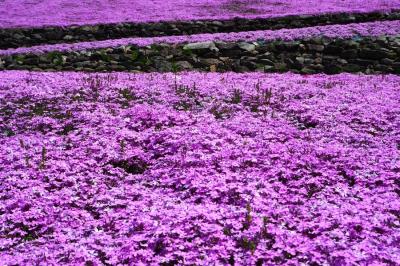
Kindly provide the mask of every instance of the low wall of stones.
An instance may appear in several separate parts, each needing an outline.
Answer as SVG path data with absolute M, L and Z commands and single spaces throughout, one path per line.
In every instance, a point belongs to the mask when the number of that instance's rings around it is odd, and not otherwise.
M 384 20 L 395 20 L 400 19 L 400 10 L 394 10 L 391 12 L 383 13 L 379 12 L 365 13 L 355 13 L 351 14 L 343 13 L 331 14 L 290 16 L 265 19 L 242 19 L 238 18 L 230 20 L 211 20 L 170 22 L 148 23 L 131 23 L 109 24 L 61 27 L 27 28 L 5 29 L 0 29 L 0 49 L 34 46 L 41 44 L 71 43 L 76 42 L 112 39 L 128 37 L 148 37 L 180 35 L 223 32 L 236 32 L 245 31 L 289 28 L 296 28 L 336 24 L 345 24 L 357 22 L 364 22 Z
M 186 70 L 214 71 L 221 72 L 228 71 L 243 72 L 250 71 L 283 72 L 288 71 L 307 74 L 321 73 L 334 74 L 344 72 L 354 73 L 359 72 L 370 74 L 389 73 L 400 74 L 400 36 L 382 37 L 351 38 L 349 39 L 336 39 L 316 38 L 304 40 L 285 42 L 281 41 L 267 42 L 209 42 L 182 44 L 159 44 L 146 47 L 129 46 L 95 50 L 78 51 L 61 53 L 55 52 L 37 55 L 33 54 L 23 54 L 0 57 L 0 69 L 7 70 L 15 69 L 20 70 L 51 71 L 120 71 L 143 72 L 166 72 Z

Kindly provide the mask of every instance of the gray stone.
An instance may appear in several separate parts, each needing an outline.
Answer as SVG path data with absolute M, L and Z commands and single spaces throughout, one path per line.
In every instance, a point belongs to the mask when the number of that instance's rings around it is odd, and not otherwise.
M 300 42 L 296 41 L 298 42 L 286 42 L 278 44 L 276 46 L 278 50 L 291 51 L 295 51 L 299 48 L 300 44 Z
M 344 46 L 348 48 L 356 49 L 360 47 L 360 43 L 352 40 L 348 40 L 344 41 Z
M 208 66 L 215 65 L 219 65 L 223 63 L 220 60 L 212 58 L 201 58 L 200 61 L 200 63 Z
M 306 67 L 305 67 L 301 69 L 301 73 L 306 74 L 315 74 L 316 72 L 316 71 L 310 68 Z
M 345 58 L 346 59 L 350 59 L 357 58 L 358 56 L 358 51 L 354 49 L 349 49 L 351 50 L 346 50 L 342 52 L 341 57 Z
M 318 64 L 310 66 L 312 67 L 312 69 L 319 71 L 323 71 L 324 70 L 324 66 L 321 64 Z
M 256 56 L 261 59 L 261 58 L 264 59 L 274 60 L 275 59 L 274 54 L 273 54 L 270 52 L 264 52 L 266 53 Z
M 315 60 L 310 58 L 306 58 L 304 62 L 305 64 L 309 65 L 314 63 L 315 61 Z
M 350 63 L 362 66 L 370 66 L 375 64 L 377 62 L 373 60 L 359 59 L 352 59 L 348 61 L 350 62 Z
M 256 49 L 256 45 L 250 43 L 242 42 L 238 44 L 239 48 L 240 48 L 249 52 L 254 51 Z
M 342 72 L 343 70 L 341 66 L 333 64 L 329 64 L 325 66 L 325 72 L 329 74 L 337 74 Z
M 176 61 L 176 66 L 181 70 L 189 70 L 193 69 L 193 67 L 189 62 L 185 61 L 178 61 L 177 63 Z
M 304 64 L 305 60 L 303 57 L 296 57 L 296 61 L 300 64 Z
M 271 66 L 268 65 L 264 66 L 264 71 L 267 72 L 272 72 L 274 70 L 274 66 Z
M 225 62 L 229 62 L 232 60 L 228 57 L 219 57 L 219 58 L 221 61 L 227 63 Z
M 224 24 L 220 21 L 212 21 L 211 24 L 215 26 L 223 26 Z
M 362 49 L 360 52 L 360 56 L 361 58 L 372 59 L 378 59 L 391 58 L 395 58 L 396 56 L 396 54 L 391 52 L 388 50 L 383 48 L 381 49 L 370 49 L 366 48 L 368 49 Z
M 168 61 L 167 61 L 158 60 L 154 61 L 154 66 L 158 71 L 165 72 L 171 72 L 173 68 L 172 63 L 168 62 Z
M 329 46 L 325 47 L 325 52 L 329 54 L 338 55 L 340 55 L 343 51 L 344 50 L 343 47 L 335 45 L 327 45 Z
M 215 51 L 218 51 L 218 48 L 216 47 L 214 42 L 209 41 L 207 42 L 203 42 L 191 43 L 187 44 L 182 48 L 185 50 L 202 50 L 207 49 Z
M 275 63 L 269 59 L 265 59 L 261 58 L 263 59 L 257 59 L 257 62 L 262 64 L 265 65 L 274 66 Z
M 285 63 L 276 63 L 275 62 L 274 67 L 277 71 L 281 71 L 282 72 L 287 70 L 287 64 Z
M 44 39 L 42 35 L 38 34 L 33 34 L 32 37 L 37 40 L 43 40 Z
M 317 57 L 314 61 L 315 64 L 322 64 L 322 58 L 321 57 Z
M 64 40 L 69 41 L 74 39 L 74 37 L 70 35 L 67 35 L 63 37 Z
M 309 44 L 308 47 L 309 50 L 314 51 L 320 52 L 324 51 L 325 47 L 323 45 L 313 44 Z
M 15 34 L 13 34 L 12 37 L 17 40 L 20 40 L 25 39 L 25 36 L 21 34 L 17 33 Z
M 127 69 L 123 66 L 121 65 L 113 65 L 109 67 L 111 68 L 110 69 L 114 71 L 123 71 Z
M 233 42 L 226 42 L 220 41 L 216 41 L 215 44 L 217 47 L 218 48 L 222 50 L 226 50 L 233 49 L 237 47 L 237 44 Z
M 391 59 L 385 58 L 381 60 L 381 63 L 385 65 L 392 65 L 395 61 Z

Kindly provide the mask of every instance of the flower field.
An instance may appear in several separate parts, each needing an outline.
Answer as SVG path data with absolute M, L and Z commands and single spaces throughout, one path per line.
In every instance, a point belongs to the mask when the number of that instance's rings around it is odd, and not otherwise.
M 400 259 L 399 187 L 400 157 L 400 77 L 393 75 L 310 75 L 249 73 L 245 74 L 226 73 L 130 74 L 44 73 L 8 71 L 0 73 L 0 251 L 2 264 L 9 265 L 122 265 L 234 265 L 395 265 Z
M 115 0 L 111 2 L 103 0 L 95 1 L 76 1 L 64 0 L 42 1 L 14 0 L 3 0 L 0 4 L 0 28 L 22 27 L 61 26 L 106 23 L 135 22 L 189 20 L 214 19 L 231 19 L 235 17 L 253 18 L 264 17 L 272 17 L 302 14 L 306 15 L 324 13 L 353 12 L 388 11 L 400 8 L 400 3 L 396 0 L 298 0 L 294 1 L 290 0 L 225 0 L 221 1 L 199 0 L 195 1 L 183 0 L 174 1 L 156 0 L 141 1 L 137 0 Z
M 83 1 L 67 0 L 0 0 L 0 266 L 51 265 L 117 266 L 124 265 L 187 266 L 298 266 L 398 266 L 400 261 L 400 1 L 396 0 L 144 0 Z

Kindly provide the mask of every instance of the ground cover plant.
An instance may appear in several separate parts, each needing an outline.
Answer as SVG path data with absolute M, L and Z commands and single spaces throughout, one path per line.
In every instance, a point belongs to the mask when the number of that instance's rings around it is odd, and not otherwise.
M 145 1 L 133 0 L 115 0 L 111 2 L 103 0 L 94 1 L 49 0 L 39 1 L 15 0 L 3 0 L 0 4 L 0 28 L 25 27 L 60 26 L 109 23 L 189 20 L 216 19 L 231 19 L 236 17 L 247 18 L 263 18 L 293 15 L 297 15 L 346 12 L 356 12 L 389 11 L 400 8 L 400 3 L 396 0 L 298 0 L 223 0 L 219 1 L 201 0 L 194 1 L 184 0 L 175 1 L 157 0 Z
M 62 264 L 111 265 L 125 264 L 267 265 L 285 264 L 290 265 L 395 265 L 399 261 L 400 217 L 400 157 L 400 77 L 392 75 L 367 76 L 350 74 L 301 76 L 292 74 L 235 73 L 123 74 L 42 73 L 8 71 L 0 73 L 0 253 L 2 265 Z
M 26 54 L 30 53 L 37 54 L 52 52 L 57 51 L 62 52 L 66 52 L 114 47 L 133 45 L 140 47 L 163 43 L 173 44 L 192 43 L 196 42 L 217 41 L 233 42 L 246 40 L 247 42 L 256 41 L 264 42 L 278 40 L 288 41 L 300 39 L 304 39 L 320 37 L 347 39 L 348 38 L 359 38 L 367 36 L 400 36 L 400 20 L 394 21 L 384 21 L 361 23 L 353 23 L 345 25 L 334 25 L 309 27 L 294 29 L 269 30 L 229 33 L 201 34 L 178 36 L 155 37 L 149 38 L 124 38 L 120 39 L 99 41 L 48 45 L 41 45 L 30 47 L 24 47 L 0 50 L 0 55 Z

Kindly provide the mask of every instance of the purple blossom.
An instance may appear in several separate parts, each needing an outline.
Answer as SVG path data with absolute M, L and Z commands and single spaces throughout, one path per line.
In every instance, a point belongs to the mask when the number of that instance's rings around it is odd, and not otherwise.
M 278 17 L 290 15 L 311 15 L 324 13 L 355 12 L 388 11 L 400 8 L 400 3 L 396 0 L 297 0 L 260 0 L 256 1 L 240 0 L 221 0 L 217 1 L 203 0 L 192 1 L 184 0 L 167 1 L 163 0 L 149 0 L 145 1 L 133 0 L 113 0 L 112 2 L 104 0 L 92 1 L 50 0 L 39 1 L 15 0 L 3 0 L 0 6 L 0 28 L 23 27 L 62 26 L 110 23 L 190 20 L 213 19 L 231 19 L 236 17 L 249 18 L 260 18 Z

